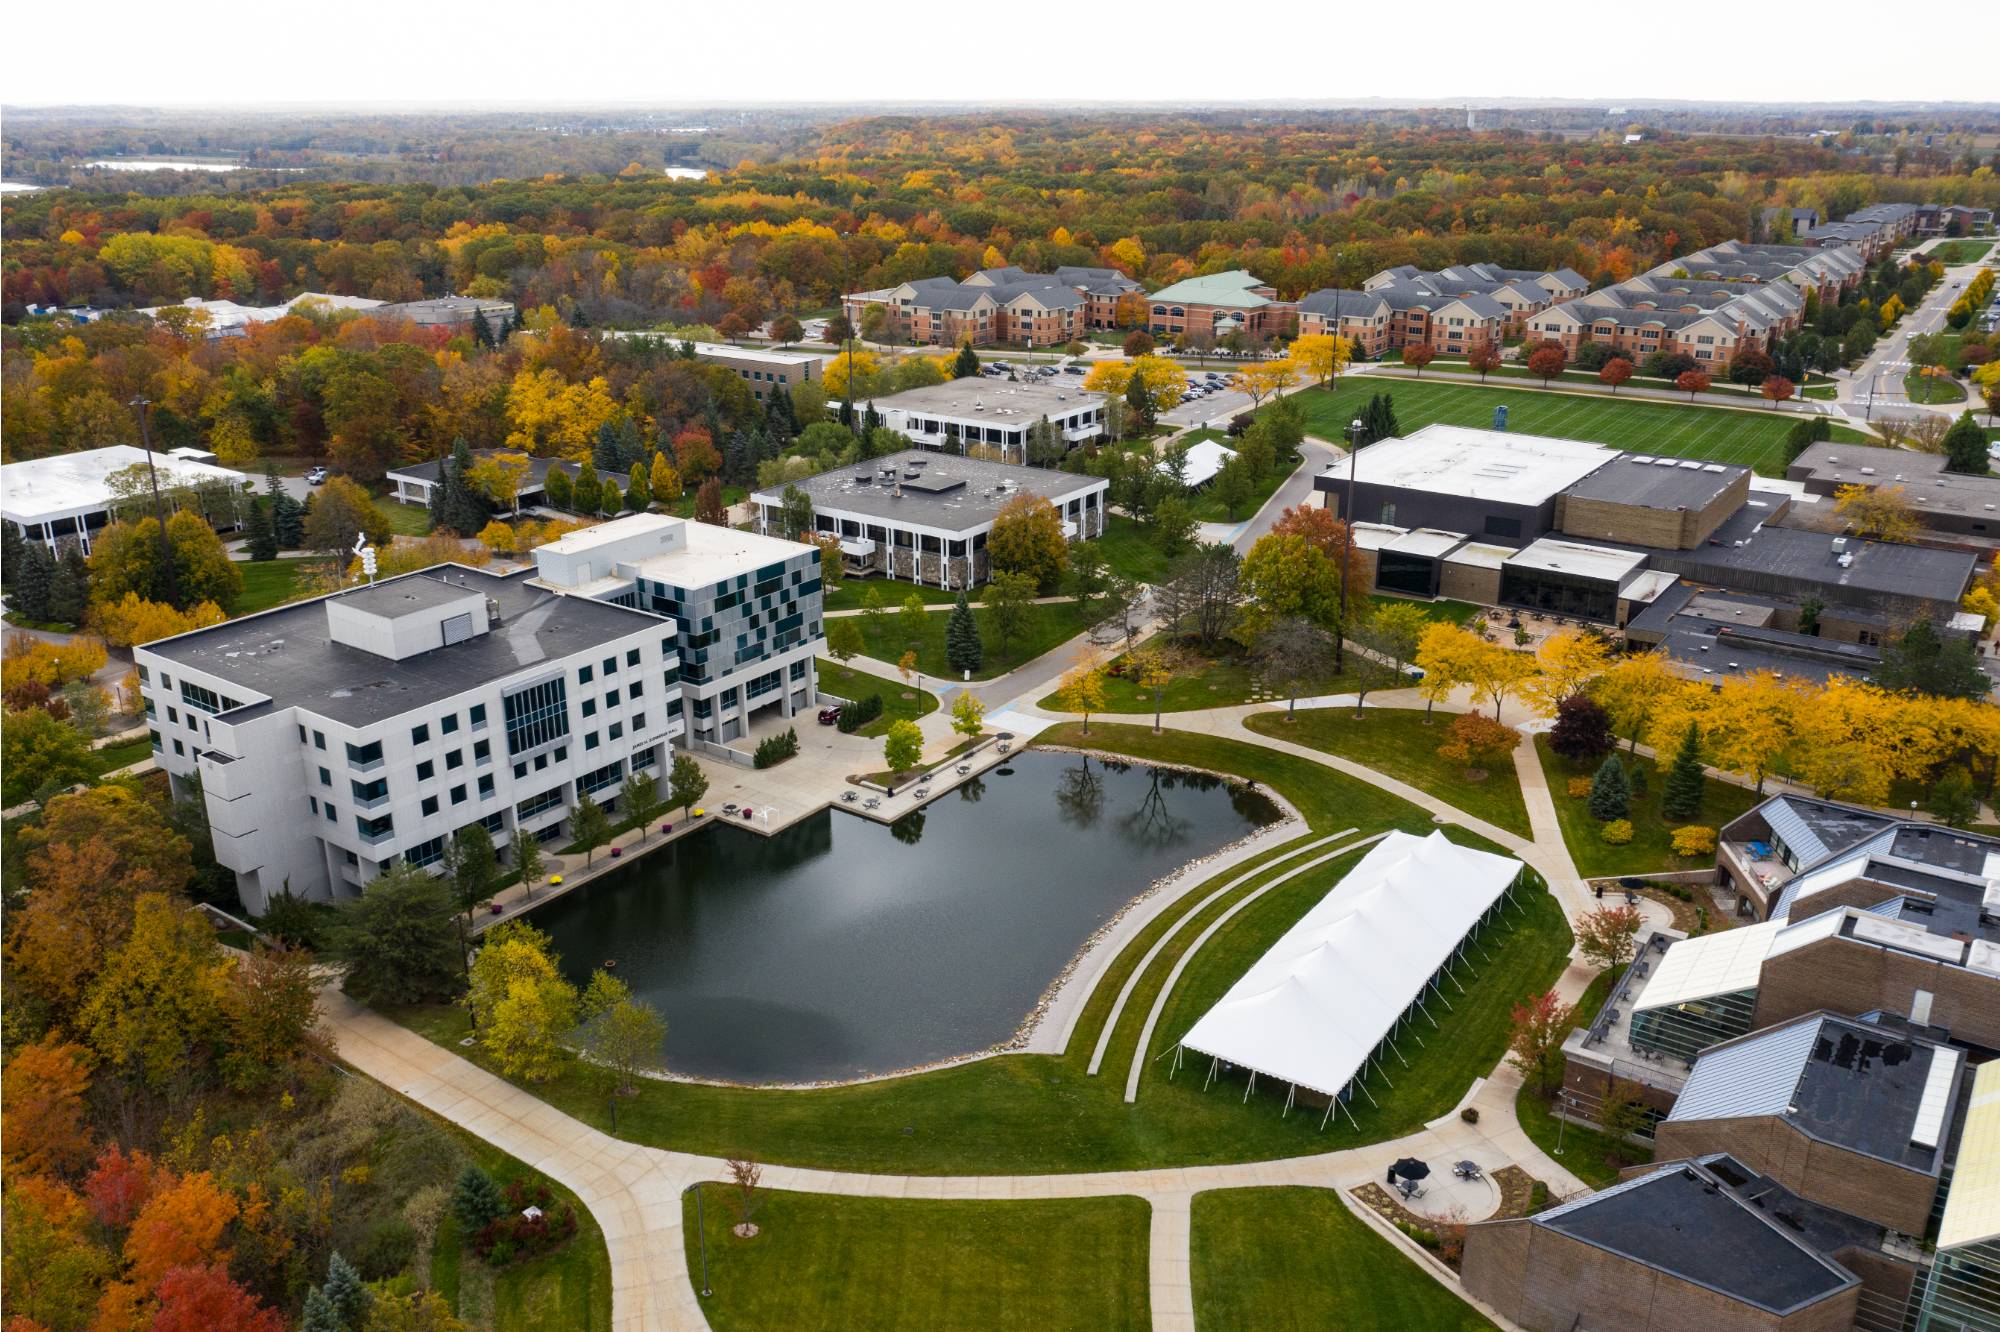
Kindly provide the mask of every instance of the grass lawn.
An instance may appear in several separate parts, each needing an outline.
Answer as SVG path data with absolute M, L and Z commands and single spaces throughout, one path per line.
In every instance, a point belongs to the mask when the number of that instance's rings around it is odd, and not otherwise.
M 1616 1183 L 1621 1165 L 1645 1158 L 1645 1149 L 1629 1144 L 1621 1146 L 1608 1133 L 1577 1123 L 1561 1124 L 1552 1105 L 1524 1085 L 1517 1094 L 1516 1114 L 1525 1134 L 1538 1146 L 1595 1189 Z M 1595 977 L 1577 1004 L 1575 1025 L 1579 1027 L 1590 1025 L 1607 1000 L 1617 974 L 1607 970 Z M 1559 1142 L 1562 1148 L 1561 1156 L 1556 1154 Z
M 853 1197 L 772 1191 L 754 1220 L 762 1232 L 748 1241 L 734 1236 L 726 1186 L 702 1186 L 703 1227 L 698 1229 L 695 1195 L 683 1197 L 688 1268 L 699 1290 L 704 1229 L 712 1295 L 701 1304 L 716 1332 L 756 1329 L 1078 1329 L 1144 1329 L 1150 1326 L 1148 1244 L 1150 1206 L 1137 1197 L 1019 1201 L 941 1201 Z
M 1587 440 L 1634 451 L 1749 465 L 1765 475 L 1783 475 L 1783 439 L 1797 418 L 1776 413 L 1589 395 L 1560 395 L 1535 390 L 1413 380 L 1373 380 L 1363 377 L 1348 379 L 1333 390 L 1312 388 L 1292 396 L 1306 412 L 1308 434 L 1327 439 L 1343 439 L 1347 422 L 1360 413 L 1370 395 L 1386 391 L 1393 395 L 1397 419 L 1406 434 L 1433 421 L 1489 429 L 1495 406 L 1509 407 L 1509 431 Z M 1863 436 L 1837 424 L 1832 435 L 1839 442 L 1859 442 Z
M 1431 618 L 1444 620 L 1462 626 L 1473 617 L 1481 613 L 1482 609 L 1474 604 L 1445 598 L 1424 601 L 1372 592 L 1369 597 L 1372 608 L 1388 605 L 1416 605 L 1425 611 Z
M 1495 1326 L 1351 1213 L 1332 1190 L 1295 1186 L 1212 1190 L 1194 1196 L 1191 1227 L 1191 1276 L 1197 1327 L 1224 1329 L 1259 1329 L 1263 1332 L 1305 1332 L 1309 1329 L 1341 1329 L 1345 1332 L 1397 1332 L 1419 1328 L 1440 1332 L 1470 1332 Z
M 1349 707 L 1301 710 L 1290 725 L 1282 712 L 1251 715 L 1246 724 L 1255 732 L 1345 757 L 1400 779 L 1476 817 L 1525 837 L 1533 835 L 1512 761 L 1497 763 L 1483 780 L 1470 780 L 1460 765 L 1439 757 L 1434 749 L 1445 740 L 1449 717 L 1434 718 L 1428 726 L 1422 711 L 1398 709 L 1367 709 L 1358 718 Z
M 1182 645 L 1190 664 L 1161 689 L 1160 711 L 1175 712 L 1236 705 L 1248 701 L 1257 682 L 1257 669 L 1243 648 L 1225 639 L 1209 650 L 1189 642 Z M 1141 689 L 1134 680 L 1123 676 L 1107 676 L 1104 682 L 1105 705 L 1101 711 L 1107 714 L 1152 714 L 1155 707 L 1151 690 Z M 1039 701 L 1040 706 L 1061 712 L 1064 707 L 1054 691 Z
M 799 1091 L 736 1088 L 649 1081 L 619 1108 L 619 1134 L 634 1141 L 711 1155 L 751 1152 L 766 1161 L 830 1168 L 925 1174 L 977 1174 L 1126 1169 L 1291 1156 L 1386 1140 L 1446 1112 L 1504 1053 L 1511 1004 L 1550 985 L 1564 968 L 1571 936 L 1553 895 L 1530 892 L 1482 942 L 1492 960 L 1460 973 L 1468 993 L 1439 1015 L 1448 1036 L 1405 1051 L 1414 1067 L 1397 1070 L 1394 1088 L 1373 1087 L 1381 1105 L 1356 1105 L 1357 1129 L 1342 1118 L 1322 1133 L 1313 1115 L 1280 1116 L 1283 1091 L 1242 1102 L 1240 1086 L 1202 1089 L 1200 1076 L 1168 1077 L 1170 1061 L 1147 1061 L 1136 1104 L 1123 1102 L 1124 1084 L 1139 1028 L 1180 948 L 1234 900 L 1280 872 L 1283 847 L 1255 862 L 1257 875 L 1195 917 L 1144 973 L 1110 1041 L 1104 1072 L 1087 1077 L 1089 1059 L 1117 991 L 1145 951 L 1205 896 L 1199 886 L 1142 929 L 1112 964 L 1087 1003 L 1065 1055 L 1004 1055 L 927 1073 L 852 1086 Z M 1423 810 L 1309 760 L 1236 741 L 1099 723 L 1084 737 L 1073 723 L 1052 727 L 1040 739 L 1056 745 L 1083 745 L 1142 760 L 1231 772 L 1278 791 L 1319 831 L 1402 829 L 1425 833 L 1435 826 Z M 1301 875 L 1238 913 L 1196 955 L 1170 997 L 1153 1040 L 1165 1049 L 1360 857 L 1358 851 Z M 598 1080 L 570 1069 L 534 1092 L 583 1121 L 608 1130 L 608 1110 Z M 394 1010 L 390 1015 L 460 1055 L 485 1057 L 456 1045 L 467 1029 L 463 1007 Z M 1250 868 L 1241 865 L 1211 880 L 1212 889 Z M 1474 835 L 1456 829 L 1453 837 L 1480 846 Z
M 1190 510 L 1196 521 L 1214 523 L 1234 523 L 1244 521 L 1255 515 L 1301 464 L 1304 455 L 1295 453 L 1287 457 L 1281 457 L 1267 474 L 1256 482 L 1246 500 L 1232 513 L 1227 511 L 1211 484 L 1189 497 Z
M 893 581 L 881 578 L 858 579 L 850 577 L 845 579 L 837 590 L 822 594 L 826 612 L 860 610 L 870 589 L 876 592 L 884 608 L 891 611 L 898 609 L 910 595 L 916 595 L 927 605 L 948 607 L 955 604 L 959 592 L 902 581 Z M 979 589 L 972 589 L 967 594 L 975 603 L 978 598 Z
M 1105 533 L 1095 540 L 1108 565 L 1114 572 L 1138 582 L 1157 583 L 1165 578 L 1171 560 L 1153 538 L 1153 530 L 1126 516 L 1113 514 L 1108 517 Z
M 385 499 L 378 501 L 376 506 L 383 516 L 392 533 L 399 535 L 422 536 L 430 532 L 432 523 L 428 506 L 420 504 L 407 504 Z
M 1992 247 L 1992 241 L 1967 239 L 1953 239 L 1938 244 L 1929 251 L 1926 257 L 1949 266 L 1968 264 L 1984 258 Z
M 973 608 L 984 648 L 983 666 L 972 674 L 974 679 L 987 679 L 1006 672 L 1036 658 L 1090 628 L 1097 616 L 1084 616 L 1073 602 L 1031 605 L 1028 630 L 1007 642 L 1003 651 L 989 611 L 977 605 Z M 912 644 L 896 610 L 887 610 L 879 616 L 858 616 L 866 654 L 894 665 Z M 950 669 L 945 653 L 945 629 L 951 611 L 936 608 L 926 614 L 923 636 L 916 640 L 919 671 L 933 679 L 958 675 Z
M 1956 380 L 1947 376 L 1925 376 L 1913 370 L 1904 375 L 1904 388 L 1911 401 L 1920 404 L 1947 404 L 1966 401 L 1966 388 Z
M 1690 820 L 1667 820 L 1659 809 L 1665 786 L 1665 766 L 1648 772 L 1647 793 L 1632 802 L 1633 841 L 1623 846 L 1605 844 L 1598 834 L 1599 822 L 1590 815 L 1586 801 L 1566 794 L 1570 778 L 1593 775 L 1594 765 L 1577 768 L 1550 749 L 1546 735 L 1538 735 L 1535 741 L 1568 848 L 1580 874 L 1586 877 L 1637 875 L 1687 868 L 1671 854 L 1671 832 L 1677 827 L 1692 823 L 1718 829 L 1759 802 L 1752 790 L 1713 778 L 1705 779 L 1706 790 L 1700 815 Z M 1640 756 L 1635 762 L 1652 767 L 1650 761 Z M 1620 753 L 1629 766 L 1634 760 Z
M 685 518 L 693 518 L 697 497 L 697 488 L 690 487 L 684 490 L 682 497 L 666 508 L 656 510 Z M 743 486 L 723 485 L 721 498 L 725 509 L 746 499 L 750 491 Z M 626 488 L 629 477 L 618 477 L 621 494 Z
M 243 591 L 238 600 L 236 615 L 241 616 L 267 610 L 284 603 L 304 593 L 303 579 L 308 566 L 320 562 L 312 557 L 284 557 L 266 561 L 239 562 L 237 566 L 243 577 Z
M 897 681 L 886 680 L 823 658 L 817 662 L 819 688 L 845 699 L 858 700 L 872 693 L 880 693 L 883 699 L 883 711 L 876 719 L 859 729 L 856 734 L 870 737 L 883 735 L 895 720 L 914 720 L 935 710 L 939 704 L 936 696 L 925 690 L 912 700 L 902 697 L 908 690 Z
M 93 777 L 101 778 L 107 773 L 140 761 L 150 756 L 152 751 L 150 738 L 144 734 L 135 739 L 92 750 L 90 756 Z

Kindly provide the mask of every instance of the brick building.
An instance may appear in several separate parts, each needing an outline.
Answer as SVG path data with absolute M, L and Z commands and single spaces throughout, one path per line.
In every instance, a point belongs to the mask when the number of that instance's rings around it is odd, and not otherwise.
M 1719 369 L 1744 350 L 1768 350 L 1774 341 L 1798 329 L 1803 319 L 1804 293 L 1788 283 L 1741 283 L 1645 275 L 1542 311 L 1525 324 L 1534 339 L 1557 341 L 1572 358 L 1587 343 L 1606 345 L 1636 362 L 1656 353 L 1682 354 L 1711 369 Z
M 1088 330 L 1115 328 L 1120 300 L 1144 289 L 1117 269 L 1066 265 L 1049 274 L 1036 274 L 1012 266 L 979 270 L 962 281 L 948 277 L 917 278 L 894 287 L 844 295 L 843 312 L 859 329 L 870 307 L 884 308 L 889 318 L 881 336 L 888 340 L 940 346 L 1010 344 L 1048 347 L 1079 337 Z
M 1147 300 L 1147 330 L 1157 337 L 1192 338 L 1217 341 L 1237 331 L 1256 338 L 1275 338 L 1284 335 L 1297 311 L 1296 303 L 1279 301 L 1276 290 L 1245 270 L 1234 270 L 1185 279 L 1153 293 Z

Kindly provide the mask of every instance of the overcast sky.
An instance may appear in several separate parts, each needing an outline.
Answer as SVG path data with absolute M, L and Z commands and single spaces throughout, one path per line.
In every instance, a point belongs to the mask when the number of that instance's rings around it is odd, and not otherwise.
M 984 0 L 811 0 L 589 0 L 447 4 L 434 0 L 295 0 L 245 7 L 112 0 L 76 5 L 29 0 L 6 6 L 0 28 L 12 53 L 0 78 L 0 101 L 10 104 L 581 103 L 1144 100 L 1191 103 L 1272 98 L 1342 101 L 1376 98 L 1443 106 L 1493 97 L 1627 101 L 1649 98 L 1737 101 L 1993 100 L 1992 64 L 1935 39 L 1947 26 L 1897 30 L 1890 8 L 1860 0 L 1831 0 L 1796 10 L 1679 8 L 1585 0 L 1390 0 L 1005 4 Z

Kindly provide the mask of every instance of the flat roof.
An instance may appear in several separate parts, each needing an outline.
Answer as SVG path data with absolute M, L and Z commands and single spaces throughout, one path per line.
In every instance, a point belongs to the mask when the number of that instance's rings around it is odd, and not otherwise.
M 1546 535 L 1516 552 L 1505 561 L 1505 565 L 1547 572 L 1557 572 L 1617 583 L 1645 563 L 1647 556 L 1639 552 L 1587 544 Z
M 1939 1250 L 2000 1239 L 2000 1059 L 1981 1064 L 1974 1077 L 1970 1101 L 1959 1143 L 1952 1181 L 1937 1240 Z
M 779 364 L 811 364 L 827 359 L 823 354 L 788 351 L 766 348 L 697 342 L 693 344 L 698 355 L 733 356 Z
M 1705 508 L 1724 494 L 1751 470 L 1747 467 L 1681 458 L 1664 458 L 1642 453 L 1621 453 L 1569 487 L 1567 493 L 1576 498 L 1606 501 L 1648 508 L 1672 510 Z
M 1504 561 L 1515 554 L 1515 548 L 1488 543 L 1467 541 L 1445 557 L 1445 563 L 1497 570 L 1501 568 Z
M 1465 497 L 1507 504 L 1538 505 L 1577 483 L 1615 456 L 1612 451 L 1590 442 L 1456 426 L 1436 423 L 1401 438 L 1385 439 L 1363 448 L 1354 460 L 1355 480 L 1359 483 Z M 1326 475 L 1341 475 L 1345 469 L 1335 466 Z
M 114 497 L 106 479 L 112 474 L 147 461 L 146 451 L 132 445 L 114 445 L 101 448 L 19 461 L 0 466 L 0 512 L 18 522 L 29 523 L 70 516 L 104 507 Z M 240 472 L 155 451 L 154 465 L 162 484 L 192 485 L 203 481 L 220 480 L 241 486 L 250 480 Z
M 1790 580 L 1804 590 L 1811 585 L 1956 603 L 1972 577 L 1978 559 L 1970 552 L 1850 538 L 1842 551 L 1836 551 L 1828 534 L 1763 524 L 1739 545 L 1709 546 L 1669 554 L 1705 580 L 1723 582 L 1735 571 L 1762 573 Z M 1851 557 L 1843 565 L 1841 554 Z
M 558 459 L 528 455 L 519 450 L 495 449 L 476 449 L 471 451 L 475 460 L 513 453 L 528 457 L 529 467 L 521 483 L 521 490 L 533 490 L 545 486 L 548 471 L 559 468 L 573 479 L 580 473 L 580 464 Z M 386 474 L 389 479 L 399 478 L 434 484 L 439 480 L 446 459 L 434 459 L 390 469 Z
M 363 586 L 341 593 L 336 599 L 341 605 L 384 618 L 394 619 L 422 611 L 436 609 L 482 594 L 479 590 L 439 578 L 405 577 Z
M 1397 553 L 1436 558 L 1446 555 L 1466 540 L 1466 534 L 1427 528 L 1419 528 L 1408 532 L 1385 545 L 1383 549 Z
M 1707 935 L 1695 936 L 1679 941 L 1667 950 L 1634 1004 L 1635 1011 L 1644 1011 L 1756 988 L 1760 980 L 1762 966 L 1779 931 L 1787 924 L 1783 919 L 1772 919 Z
M 684 588 L 705 586 L 797 558 L 814 548 L 806 544 L 744 530 L 691 521 L 687 525 L 687 546 L 681 550 L 645 557 L 633 565 L 642 577 Z
M 1743 1304 L 1781 1313 L 1836 1295 L 1859 1281 L 1806 1241 L 1802 1214 L 1823 1212 L 1725 1156 L 1671 1164 L 1531 1218 L 1532 1222 L 1723 1294 Z
M 2000 523 L 2000 476 L 1953 473 L 1945 470 L 1946 456 L 1887 447 L 1816 441 L 1787 468 L 1788 475 L 1824 485 L 1858 484 L 1873 487 L 1902 486 L 1905 498 L 1918 510 L 1983 517 L 1990 513 Z
M 270 698 L 274 706 L 299 707 L 338 723 L 361 727 L 439 702 L 489 682 L 623 638 L 649 626 L 670 627 L 671 622 L 649 613 L 573 595 L 561 595 L 531 583 L 532 569 L 501 575 L 463 566 L 446 565 L 326 597 L 310 599 L 149 644 L 139 649 Z M 327 624 L 327 601 L 359 596 L 365 604 L 413 582 L 434 584 L 415 593 L 427 597 L 485 594 L 499 606 L 499 621 L 487 632 L 398 661 L 330 640 Z
M 1050 469 L 995 462 L 924 450 L 908 450 L 834 469 L 794 483 L 812 499 L 815 510 L 961 533 L 989 525 L 1003 505 L 1020 495 L 1039 495 L 1059 504 L 1079 494 L 1109 487 L 1105 479 Z M 781 503 L 781 493 L 767 490 L 753 493 L 752 501 L 772 506 Z
M 1082 389 L 1081 384 L 1012 382 L 981 376 L 968 376 L 943 383 L 916 388 L 870 400 L 878 413 L 891 410 L 951 417 L 980 423 L 1030 425 L 1044 416 L 1055 417 L 1083 408 L 1101 407 L 1106 395 Z

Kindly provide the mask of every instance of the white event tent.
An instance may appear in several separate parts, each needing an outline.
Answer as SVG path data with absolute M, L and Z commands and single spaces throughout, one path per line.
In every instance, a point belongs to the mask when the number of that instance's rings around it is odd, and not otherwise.
M 1366 1072 L 1378 1049 L 1423 997 L 1481 923 L 1500 907 L 1523 868 L 1519 860 L 1454 844 L 1439 830 L 1424 837 L 1393 830 L 1262 956 L 1182 1038 L 1181 1047 L 1251 1071 L 1292 1085 L 1286 1108 L 1299 1087 L 1329 1096 L 1328 1117 L 1350 1084 Z

